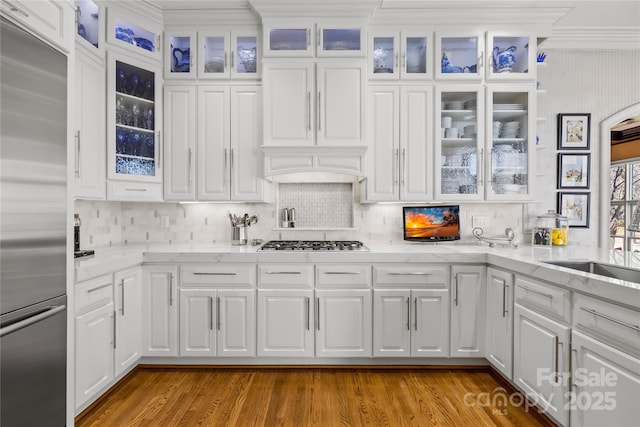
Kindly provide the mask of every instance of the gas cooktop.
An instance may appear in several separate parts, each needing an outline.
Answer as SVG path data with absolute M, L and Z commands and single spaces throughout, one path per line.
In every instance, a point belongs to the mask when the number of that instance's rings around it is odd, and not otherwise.
M 264 244 L 259 250 L 264 251 L 342 251 L 346 250 L 359 251 L 369 251 L 362 242 L 358 241 L 326 240 L 313 240 L 309 241 L 305 240 L 272 240 Z

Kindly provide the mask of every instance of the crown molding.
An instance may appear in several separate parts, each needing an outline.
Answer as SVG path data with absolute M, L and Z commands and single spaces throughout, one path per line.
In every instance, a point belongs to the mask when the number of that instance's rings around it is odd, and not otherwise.
M 624 49 L 640 49 L 640 28 L 600 27 L 601 28 L 585 27 L 574 27 L 572 28 L 552 28 L 552 33 L 545 41 L 540 44 L 539 48 L 556 49 L 613 49 L 617 50 Z
M 289 17 L 307 17 L 311 18 L 328 17 L 355 17 L 366 18 L 371 16 L 379 5 L 381 0 L 351 0 L 347 1 L 343 0 L 249 0 L 250 6 L 262 17 L 268 17 L 273 18 L 280 17 L 284 18 Z

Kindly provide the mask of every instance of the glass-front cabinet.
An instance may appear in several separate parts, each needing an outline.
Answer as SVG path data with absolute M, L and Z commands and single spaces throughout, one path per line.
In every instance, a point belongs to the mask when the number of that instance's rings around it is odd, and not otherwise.
M 290 56 L 309 57 L 313 56 L 314 36 L 312 29 L 312 25 L 307 25 L 297 26 L 293 25 L 289 26 L 274 26 L 264 25 L 263 30 L 264 34 L 263 38 L 265 46 L 265 56 L 284 57 Z
M 160 149 L 161 110 L 160 106 L 161 92 L 161 77 L 157 68 L 136 59 L 109 53 L 108 60 L 108 80 L 107 84 L 108 104 L 108 178 L 146 182 L 161 182 L 160 161 Z
M 198 78 L 205 79 L 255 79 L 259 77 L 260 69 L 258 31 L 253 29 L 248 30 L 208 32 L 199 32 Z
M 486 123 L 487 129 L 487 141 L 490 145 L 486 162 L 488 186 L 487 191 L 487 199 L 501 200 L 499 199 L 512 200 L 528 199 L 531 194 L 531 173 L 535 173 L 534 163 L 535 137 L 535 90 L 528 85 L 492 85 L 487 92 L 487 101 L 488 115 Z
M 365 51 L 364 46 L 364 31 L 363 27 L 323 27 L 319 26 L 317 32 L 317 56 L 328 56 L 332 57 L 341 56 L 359 56 L 364 55 Z
M 166 31 L 164 40 L 165 46 L 165 55 L 164 72 L 165 78 L 188 79 L 193 79 L 196 75 L 196 65 L 194 62 L 196 43 L 196 31 Z
M 104 9 L 91 0 L 76 0 L 75 3 L 77 12 L 76 27 L 77 40 L 80 45 L 85 47 L 94 52 L 104 52 L 103 42 L 104 43 L 103 29 L 104 27 Z
M 451 35 L 436 34 L 436 45 L 435 60 L 441 64 L 436 64 L 435 76 L 439 79 L 460 80 L 478 80 L 484 77 L 484 50 L 483 48 L 484 40 L 482 36 L 477 34 L 464 34 L 460 33 Z
M 440 128 L 436 133 L 435 156 L 437 168 L 435 190 L 436 197 L 441 200 L 479 200 L 484 198 L 483 159 L 484 149 L 483 145 L 484 125 L 484 89 L 477 85 L 451 85 L 438 87 L 436 93 L 436 105 L 440 107 L 435 126 Z
M 537 47 L 537 39 L 529 35 L 506 35 L 494 33 L 487 33 L 487 54 L 488 60 L 486 73 L 487 79 L 514 80 L 534 80 L 536 75 L 535 70 Z
M 365 25 L 356 20 L 341 21 L 326 23 L 316 23 L 311 21 L 293 24 L 278 22 L 269 22 L 263 23 L 264 55 L 272 57 L 311 57 L 315 56 L 320 57 L 357 57 L 365 55 L 366 32 Z
M 162 25 L 140 16 L 136 16 L 126 11 L 119 9 L 115 6 L 108 6 L 108 21 L 107 41 L 112 44 L 131 51 L 142 56 L 160 61 L 162 57 L 161 39 L 162 29 Z
M 431 37 L 419 32 L 377 32 L 370 35 L 369 42 L 368 74 L 370 79 L 431 79 L 433 64 L 430 63 L 432 48 L 432 42 Z

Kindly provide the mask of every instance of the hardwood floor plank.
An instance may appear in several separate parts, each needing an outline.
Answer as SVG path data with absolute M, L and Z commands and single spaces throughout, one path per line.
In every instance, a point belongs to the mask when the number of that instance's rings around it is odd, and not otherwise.
M 140 368 L 117 385 L 98 403 L 76 419 L 76 426 L 160 426 L 269 427 L 284 426 L 307 427 L 384 427 L 408 427 L 478 425 L 495 426 L 543 426 L 545 420 L 526 411 L 525 405 L 504 406 L 502 401 L 515 391 L 504 389 L 499 381 L 486 369 L 477 370 L 404 368 L 399 369 L 343 368 L 318 368 L 296 367 L 284 368 L 218 367 L 204 368 L 173 367 L 169 368 Z

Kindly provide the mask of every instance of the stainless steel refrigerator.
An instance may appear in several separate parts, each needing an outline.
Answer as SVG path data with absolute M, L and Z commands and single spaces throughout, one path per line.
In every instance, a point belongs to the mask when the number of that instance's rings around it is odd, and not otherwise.
M 67 181 L 67 57 L 3 18 L 0 23 L 0 326 L 0 425 L 4 427 L 25 426 L 64 426 L 66 421 L 66 295 Z

